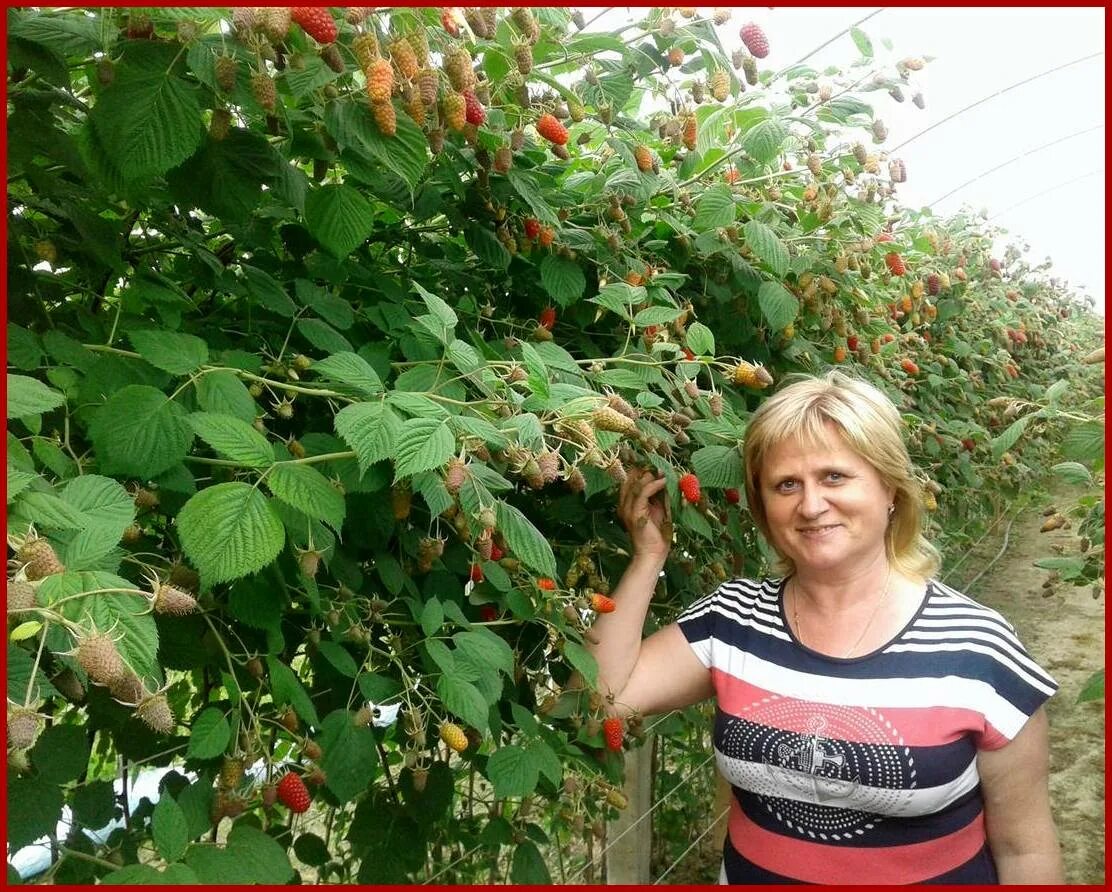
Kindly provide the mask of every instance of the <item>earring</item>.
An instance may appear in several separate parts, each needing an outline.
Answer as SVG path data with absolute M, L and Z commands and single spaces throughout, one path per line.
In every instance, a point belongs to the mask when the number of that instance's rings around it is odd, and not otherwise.
M 888 507 L 888 517 L 891 519 L 894 514 L 895 510 L 895 505 L 891 503 Z

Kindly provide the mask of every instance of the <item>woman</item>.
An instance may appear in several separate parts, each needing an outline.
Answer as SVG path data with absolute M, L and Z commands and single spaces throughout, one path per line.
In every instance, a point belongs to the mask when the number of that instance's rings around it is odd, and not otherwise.
M 749 421 L 744 450 L 749 511 L 780 559 L 776 578 L 731 580 L 685 609 L 677 622 L 640 641 L 646 611 L 672 541 L 665 481 L 645 471 L 630 474 L 620 493 L 619 518 L 630 532 L 634 556 L 614 595 L 620 609 L 599 618 L 593 629 L 601 690 L 612 695 L 616 714 L 661 712 L 716 698 L 714 742 L 718 767 L 733 788 L 721 883 L 1061 883 L 1061 862 L 1049 804 L 1047 723 L 1043 705 L 1057 684 L 1032 661 L 1003 617 L 933 579 L 941 561 L 920 532 L 920 497 L 895 406 L 874 386 L 833 372 L 792 384 L 764 402 Z

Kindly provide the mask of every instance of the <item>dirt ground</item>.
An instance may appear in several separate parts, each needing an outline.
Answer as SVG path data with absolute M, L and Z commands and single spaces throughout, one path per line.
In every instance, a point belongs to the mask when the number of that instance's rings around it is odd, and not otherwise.
M 1029 652 L 1061 685 L 1049 704 L 1051 763 L 1050 793 L 1063 856 L 1066 883 L 1104 885 L 1105 828 L 1104 795 L 1105 772 L 1105 721 L 1103 700 L 1079 704 L 1076 698 L 1094 671 L 1105 666 L 1105 597 L 1093 600 L 1089 588 L 1059 584 L 1049 592 L 1042 587 L 1049 572 L 1034 566 L 1035 559 L 1054 555 L 1051 545 L 1060 545 L 1062 555 L 1077 554 L 1080 542 L 1074 529 L 1039 533 L 1043 517 L 1035 508 L 1022 512 L 1009 529 L 1007 549 L 983 576 L 976 578 L 1003 548 L 1006 519 L 944 581 L 1000 612 L 1011 622 Z M 720 861 L 721 834 L 715 834 L 693 851 L 664 879 L 664 884 L 716 883 Z M 1050 498 L 1063 510 L 1073 503 L 1073 489 L 1056 485 Z

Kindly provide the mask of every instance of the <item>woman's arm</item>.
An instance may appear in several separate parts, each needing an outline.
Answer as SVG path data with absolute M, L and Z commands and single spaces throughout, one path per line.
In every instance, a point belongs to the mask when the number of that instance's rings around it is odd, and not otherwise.
M 635 712 L 646 714 L 687 706 L 713 695 L 709 671 L 702 665 L 677 625 L 672 624 L 642 641 L 642 632 L 648 608 L 671 545 L 671 522 L 663 478 L 655 479 L 651 472 L 632 471 L 620 489 L 618 516 L 630 533 L 634 556 L 612 596 L 618 606 L 614 612 L 599 616 L 591 630 L 589 649 L 599 666 L 599 690 L 613 700 L 612 714 L 625 715 Z
M 1044 708 L 1040 708 L 1027 722 L 1015 738 L 999 750 L 979 752 L 977 762 L 985 803 L 986 832 L 1001 884 L 1060 884 L 1064 882 L 1060 850 L 1051 811 L 1048 786 L 1048 724 Z

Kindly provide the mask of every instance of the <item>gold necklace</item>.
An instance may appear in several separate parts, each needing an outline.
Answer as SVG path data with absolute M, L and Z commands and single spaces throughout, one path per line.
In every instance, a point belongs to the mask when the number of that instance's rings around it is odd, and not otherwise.
M 851 656 L 864 639 L 889 592 L 892 573 L 892 569 L 889 565 L 888 573 L 883 591 L 859 636 L 848 651 L 839 658 L 846 659 Z M 797 580 L 793 579 L 796 593 L 793 599 L 793 617 L 796 629 L 796 636 L 801 644 L 807 645 L 803 640 L 798 608 L 801 591 Z

